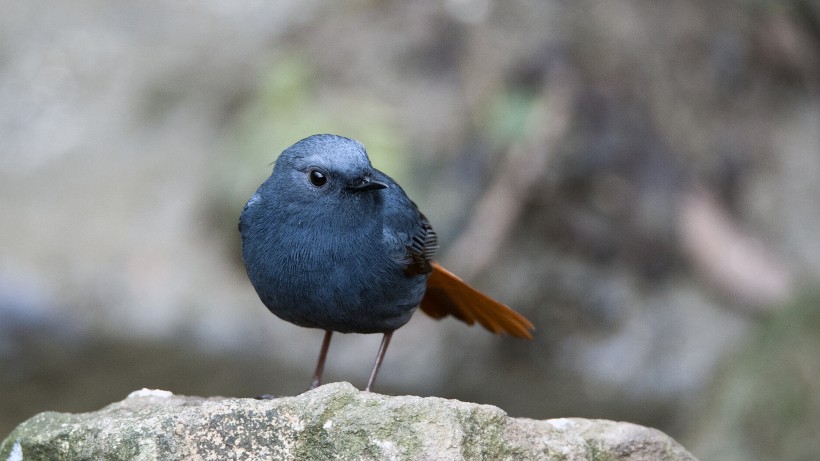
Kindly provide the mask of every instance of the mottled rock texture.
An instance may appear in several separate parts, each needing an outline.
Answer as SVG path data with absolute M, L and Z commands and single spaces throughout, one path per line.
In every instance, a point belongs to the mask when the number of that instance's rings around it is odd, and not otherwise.
M 168 460 L 345 459 L 368 460 L 410 459 L 427 460 L 495 459 L 528 460 L 695 460 L 684 448 L 660 431 L 631 424 L 601 420 L 569 419 L 535 420 L 509 417 L 497 407 L 436 398 L 390 396 L 361 392 L 348 383 L 333 383 L 297 396 L 266 400 L 177 396 L 165 391 L 136 391 L 124 400 L 94 412 L 81 414 L 41 413 L 24 422 L 9 435 L 0 447 L 0 461 L 129 459 L 142 460 Z

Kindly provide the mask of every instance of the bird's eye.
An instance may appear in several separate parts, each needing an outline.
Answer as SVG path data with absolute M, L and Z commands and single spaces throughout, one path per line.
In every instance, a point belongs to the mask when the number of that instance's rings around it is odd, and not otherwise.
M 312 184 L 317 187 L 321 187 L 325 185 L 327 181 L 326 175 L 320 171 L 314 169 L 309 172 L 309 179 Z

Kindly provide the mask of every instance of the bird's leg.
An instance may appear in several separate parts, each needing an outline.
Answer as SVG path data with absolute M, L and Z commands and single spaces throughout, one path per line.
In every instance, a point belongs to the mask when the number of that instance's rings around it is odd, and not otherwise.
M 377 374 L 382 363 L 388 346 L 392 336 L 393 332 L 392 331 L 385 333 L 381 342 L 374 365 L 369 378 L 365 391 L 370 392 L 372 388 L 376 378 Z
M 311 383 L 310 390 L 314 389 L 320 385 L 321 383 L 324 367 L 325 362 L 331 338 L 333 332 L 330 330 L 326 330 L 323 340 L 319 356 L 313 378 Z

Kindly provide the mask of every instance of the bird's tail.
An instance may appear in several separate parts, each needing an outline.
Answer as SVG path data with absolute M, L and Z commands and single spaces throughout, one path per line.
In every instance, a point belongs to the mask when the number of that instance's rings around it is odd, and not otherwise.
M 505 305 L 494 300 L 468 285 L 464 281 L 435 262 L 432 262 L 433 270 L 428 279 L 426 293 L 420 304 L 421 310 L 435 319 L 439 319 L 450 315 L 471 325 L 477 322 L 487 329 L 495 333 L 506 333 L 516 337 L 532 339 L 530 331 L 534 327 L 526 318 Z

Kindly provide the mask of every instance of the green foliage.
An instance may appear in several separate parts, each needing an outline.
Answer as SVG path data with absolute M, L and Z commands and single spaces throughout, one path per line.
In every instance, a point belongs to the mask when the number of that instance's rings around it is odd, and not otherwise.
M 820 440 L 816 436 L 820 431 L 820 355 L 820 291 L 808 291 L 798 297 L 779 314 L 765 322 L 752 345 L 730 365 L 714 399 L 715 403 L 704 419 L 700 437 L 701 453 L 705 459 L 748 460 L 813 460 L 820 451 Z

